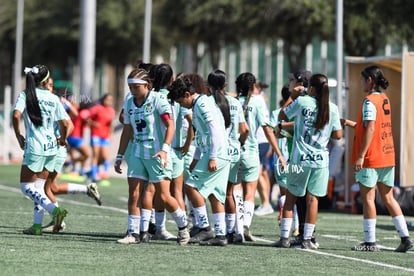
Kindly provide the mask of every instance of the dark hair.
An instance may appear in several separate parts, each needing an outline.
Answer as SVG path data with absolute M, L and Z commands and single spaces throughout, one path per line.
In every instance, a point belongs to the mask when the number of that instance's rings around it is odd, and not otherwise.
M 225 121 L 225 127 L 228 128 L 231 124 L 230 106 L 226 98 L 222 92 L 225 86 L 226 80 L 226 73 L 218 69 L 216 69 L 208 75 L 208 83 L 211 89 L 211 93 L 214 98 L 217 105 L 220 109 Z
M 385 79 L 385 78 L 382 71 L 380 67 L 373 65 L 374 66 L 369 66 L 364 69 L 361 73 L 362 76 L 366 79 L 368 79 L 368 77 L 371 77 L 375 85 L 375 88 L 378 89 L 378 87 L 383 87 L 381 88 L 386 89 L 389 85 L 389 83 L 387 79 Z
M 251 95 L 253 91 L 254 86 L 256 82 L 256 78 L 255 77 L 252 73 L 248 72 L 239 75 L 236 80 L 236 85 L 237 97 L 243 96 L 247 96 L 243 107 L 245 117 L 247 114 L 247 110 Z
M 145 63 L 141 60 L 138 60 L 136 64 L 136 68 L 143 69 L 147 71 L 148 72 L 150 71 L 153 65 L 152 63 Z
M 48 78 L 50 74 L 48 68 L 44 65 L 35 65 L 32 70 L 26 73 L 26 87 L 25 91 L 26 95 L 26 102 L 27 112 L 31 121 L 36 127 L 40 127 L 43 123 L 41 111 L 36 93 L 36 87 L 45 82 Z M 37 72 L 35 74 L 33 71 L 34 68 L 37 68 Z
M 204 94 L 208 95 L 210 94 L 206 83 L 202 77 L 198 74 L 194 74 L 188 74 L 184 75 L 187 76 L 192 83 L 194 88 L 195 88 L 196 92 L 200 94 Z
M 173 71 L 170 65 L 168 64 L 162 63 L 164 64 L 153 65 L 150 71 L 150 75 L 153 80 L 153 88 L 155 91 L 159 91 L 163 88 L 167 88 L 173 76 Z
M 145 69 L 139 68 L 134 68 L 129 74 L 127 77 L 128 79 L 131 78 L 136 78 L 144 80 L 148 83 L 148 89 L 151 89 L 152 87 L 152 83 L 150 78 L 149 77 L 148 73 Z
M 329 94 L 328 79 L 325 75 L 321 74 L 313 74 L 309 81 L 309 87 L 313 87 L 315 89 L 316 93 L 315 97 L 317 101 L 318 107 L 318 111 L 317 118 L 315 124 L 315 128 L 318 130 L 324 127 L 328 123 L 330 118 L 329 101 Z
M 188 77 L 189 76 L 183 76 L 177 79 L 171 84 L 170 89 L 168 96 L 169 97 L 167 98 L 171 100 L 171 102 L 177 101 L 176 100 L 184 97 L 185 92 L 189 92 L 191 94 L 197 93 L 191 81 Z

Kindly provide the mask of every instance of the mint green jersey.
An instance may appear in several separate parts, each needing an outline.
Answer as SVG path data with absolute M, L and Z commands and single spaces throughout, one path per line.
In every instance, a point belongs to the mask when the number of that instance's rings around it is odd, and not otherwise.
M 160 117 L 163 114 L 167 113 L 171 115 L 171 107 L 166 97 L 162 93 L 158 93 L 153 91 L 149 91 L 143 104 L 138 107 L 135 103 L 135 98 L 131 97 L 127 98 L 124 103 L 124 124 L 130 124 L 134 132 L 135 156 L 144 159 L 151 159 L 153 155 L 160 151 L 165 137 L 166 128 Z
M 288 161 L 289 157 L 288 139 L 291 139 L 286 137 L 282 137 L 280 138 L 276 138 L 278 145 L 279 148 L 285 161 Z M 270 127 L 275 128 L 278 124 L 279 122 L 278 117 L 281 110 L 281 108 L 279 108 L 271 112 L 269 121 L 269 125 Z M 275 165 L 278 161 L 278 158 L 276 154 L 274 154 L 275 159 L 274 157 Z
M 242 157 L 247 159 L 253 155 L 258 155 L 258 142 L 256 136 L 256 132 L 258 128 L 263 126 L 268 125 L 268 118 L 266 118 L 265 112 L 261 109 L 262 105 L 259 99 L 255 96 L 251 94 L 248 104 L 246 112 L 244 113 L 246 121 L 248 125 L 249 129 L 249 134 L 243 147 Z M 239 100 L 243 108 L 245 108 L 245 104 L 246 98 L 245 96 L 240 96 Z
M 174 121 L 175 127 L 175 132 L 171 145 L 172 148 L 178 148 L 184 146 L 187 137 L 188 123 L 186 124 L 187 120 L 186 122 L 185 116 L 192 114 L 192 113 L 191 109 L 189 109 L 182 107 L 179 103 L 175 102 L 171 105 L 172 112 L 172 116 Z M 169 92 L 169 90 L 164 88 L 161 88 L 159 92 L 160 93 L 161 93 L 167 97 Z
M 229 149 L 228 151 L 231 162 L 235 162 L 239 161 L 240 157 L 241 146 L 239 140 L 240 135 L 239 132 L 239 124 L 245 122 L 244 114 L 243 113 L 243 109 L 239 101 L 235 98 L 229 95 L 224 95 L 228 101 L 230 109 L 231 123 L 230 127 L 227 130 L 228 133 Z
M 290 164 L 300 165 L 304 167 L 319 168 L 329 167 L 329 152 L 327 147 L 332 131 L 338 130 L 342 129 L 340 122 L 338 110 L 337 106 L 330 102 L 329 107 L 330 112 L 329 117 L 329 122 L 322 128 L 318 130 L 314 127 L 318 113 L 317 100 L 310 96 L 300 96 L 283 110 L 289 119 L 294 119 L 294 133 L 292 150 L 290 154 Z
M 58 97 L 46 89 L 36 88 L 36 94 L 39 104 L 43 121 L 41 127 L 35 127 L 33 123 L 30 120 L 26 107 L 26 95 L 25 91 L 21 92 L 15 104 L 14 110 L 17 110 L 21 112 L 24 120 L 26 131 L 26 139 L 25 154 L 31 154 L 43 156 L 51 156 L 56 155 L 58 147 L 54 127 L 56 122 L 67 118 L 67 114 Z
M 194 100 L 192 109 L 193 113 L 193 118 L 192 123 L 195 129 L 195 136 L 196 146 L 200 149 L 200 153 L 210 155 L 211 151 L 211 146 L 214 142 L 217 146 L 217 158 L 228 159 L 228 140 L 225 134 L 226 132 L 224 119 L 222 114 L 219 108 L 215 102 L 214 97 L 210 96 L 203 95 L 199 95 Z M 207 126 L 209 122 L 212 122 L 214 126 L 219 128 L 217 133 L 222 133 L 224 136 L 216 137 L 212 137 Z

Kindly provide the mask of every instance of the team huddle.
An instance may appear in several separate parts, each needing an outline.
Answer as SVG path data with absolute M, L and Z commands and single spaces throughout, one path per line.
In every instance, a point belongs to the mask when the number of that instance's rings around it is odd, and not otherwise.
M 282 92 L 283 100 L 280 107 L 269 115 L 264 112 L 265 108 L 256 93 L 257 80 L 251 72 L 242 73 L 236 78 L 236 93 L 226 92 L 227 80 L 225 72 L 217 69 L 211 72 L 205 80 L 199 74 L 180 74 L 174 78 L 172 67 L 167 64 L 140 64 L 127 75 L 128 90 L 119 119 L 123 126 L 114 166 L 115 171 L 121 174 L 123 161 L 127 164 L 128 200 L 128 213 L 126 236 L 116 241 L 121 244 L 147 243 L 151 239 L 175 240 L 180 244 L 196 244 L 210 246 L 224 246 L 230 243 L 241 244 L 256 240 L 250 230 L 255 209 L 255 195 L 261 170 L 257 132 L 262 130 L 274 155 L 274 177 L 284 197 L 280 220 L 280 238 L 272 246 L 287 248 L 319 249 L 315 234 L 318 211 L 318 198 L 326 196 L 328 189 L 329 167 L 329 139 L 341 139 L 343 126 L 355 127 L 355 143 L 353 149 L 353 162 L 363 201 L 364 217 L 364 241 L 352 249 L 359 251 L 377 251 L 375 236 L 376 212 L 371 199 L 377 186 L 402 240 L 396 251 L 405 253 L 412 245 L 404 216 L 392 193 L 394 182 L 394 155 L 392 135 L 385 141 L 375 133 L 386 131 L 391 134 L 391 112 L 382 114 L 383 104 L 388 98 L 380 89 L 389 86 L 380 68 L 373 66 L 365 68 L 361 74 L 364 91 L 368 93 L 356 122 L 340 118 L 337 106 L 329 101 L 328 78 L 322 74 L 312 74 L 308 71 L 298 71 L 289 75 L 289 83 Z M 49 186 L 46 180 L 61 171 L 55 157 L 60 149 L 65 149 L 66 141 L 73 127 L 64 108 L 57 97 L 44 89 L 49 73 L 45 66 L 35 66 L 27 72 L 26 90 L 22 92 L 16 104 L 13 124 L 19 144 L 25 151 L 21 176 L 21 191 L 35 202 L 34 225 L 24 232 L 28 234 L 41 234 L 44 208 L 52 214 L 53 232 L 61 231 L 67 211 L 57 205 Z M 178 232 L 175 236 L 166 230 L 166 209 L 176 223 Z M 96 184 L 92 182 L 85 188 L 88 195 L 101 203 Z M 25 120 L 26 138 L 21 135 L 18 122 L 22 113 Z M 389 148 L 385 153 L 378 148 Z M 207 199 L 212 209 L 208 210 Z M 293 231 L 295 238 L 290 239 Z

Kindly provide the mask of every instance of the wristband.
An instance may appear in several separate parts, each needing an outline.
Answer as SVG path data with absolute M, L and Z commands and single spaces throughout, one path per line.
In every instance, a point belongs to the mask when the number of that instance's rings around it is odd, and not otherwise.
M 161 150 L 167 153 L 171 152 L 170 151 L 170 145 L 169 145 L 165 143 L 163 143 Z
M 119 154 L 117 154 L 116 159 L 116 161 L 122 161 L 124 156 L 125 155 Z

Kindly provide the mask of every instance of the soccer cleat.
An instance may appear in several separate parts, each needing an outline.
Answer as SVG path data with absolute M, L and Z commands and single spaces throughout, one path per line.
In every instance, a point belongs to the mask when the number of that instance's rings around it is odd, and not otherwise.
M 94 182 L 87 184 L 87 195 L 95 200 L 98 205 L 101 205 L 102 203 L 100 194 L 98 190 L 98 187 L 95 182 Z
M 376 244 L 375 242 L 361 242 L 360 244 L 353 247 L 352 250 L 355 251 L 367 251 L 374 252 L 379 251 L 379 249 Z
M 190 239 L 190 235 L 188 230 L 186 226 L 185 228 L 178 231 L 177 240 L 177 241 L 180 245 L 184 245 L 188 243 Z
M 59 207 L 56 207 L 57 210 L 53 212 L 53 220 L 55 223 L 53 228 L 52 233 L 57 233 L 64 228 L 62 226 L 64 218 L 66 217 L 68 212 L 64 209 Z
M 248 226 L 244 225 L 244 235 L 245 241 L 255 241 L 255 240 Z
M 313 236 L 311 239 L 311 243 L 312 243 L 314 247 L 317 247 L 314 249 L 318 249 L 319 247 L 319 243 L 317 242 L 315 237 Z
M 413 247 L 413 243 L 410 239 L 409 237 L 401 237 L 401 242 L 399 246 L 393 251 L 396 252 L 400 252 L 404 253 L 408 251 L 409 249 Z
M 200 241 L 200 243 L 199 244 L 203 246 L 226 246 L 228 243 L 226 237 L 223 235 L 217 235 L 216 237 L 208 240 Z
M 199 227 L 195 226 L 193 226 L 192 228 L 191 226 L 190 232 L 190 236 L 193 237 L 199 233 L 201 229 Z
M 148 232 L 149 234 L 154 235 L 156 234 L 156 227 L 155 223 L 151 222 L 149 223 Z
M 280 240 L 273 243 L 272 246 L 274 247 L 285 248 L 289 248 L 290 246 L 290 242 L 289 238 L 280 238 Z
M 310 239 L 305 239 L 302 241 L 301 248 L 304 249 L 308 249 L 315 250 L 319 248 L 313 243 L 312 242 Z
M 54 224 L 55 224 L 53 220 L 44 226 L 42 226 L 43 231 L 48 232 L 52 232 L 53 230 Z M 61 232 L 66 229 L 66 223 L 63 221 L 61 225 L 61 227 L 60 232 Z
M 254 212 L 255 215 L 259 216 L 263 216 L 273 214 L 274 211 L 271 205 L 266 206 L 262 205 L 260 205 Z
M 151 237 L 151 236 L 146 230 L 145 232 L 141 232 L 139 236 L 140 237 L 140 241 L 143 243 L 148 243 L 150 241 Z
M 152 239 L 155 240 L 175 240 L 178 238 L 172 234 L 165 229 L 161 229 L 163 230 L 157 231 L 156 230 L 155 235 L 152 236 Z
M 38 227 L 35 227 L 34 225 L 28 228 L 23 230 L 23 234 L 32 235 L 42 235 L 42 229 Z
M 245 242 L 244 237 L 242 234 L 235 234 L 233 238 L 233 243 L 236 244 L 243 244 Z
M 127 234 L 124 238 L 117 240 L 117 243 L 124 244 L 135 244 L 140 243 L 140 238 L 139 234 L 135 233 L 130 233 L 132 234 Z
M 209 227 L 201 229 L 200 230 L 195 236 L 194 236 L 189 239 L 188 243 L 192 244 L 199 243 L 202 241 L 210 240 L 211 239 L 215 237 L 214 231 Z
M 233 232 L 229 233 L 228 234 L 227 232 L 226 237 L 228 244 L 233 244 L 235 239 L 235 233 Z

